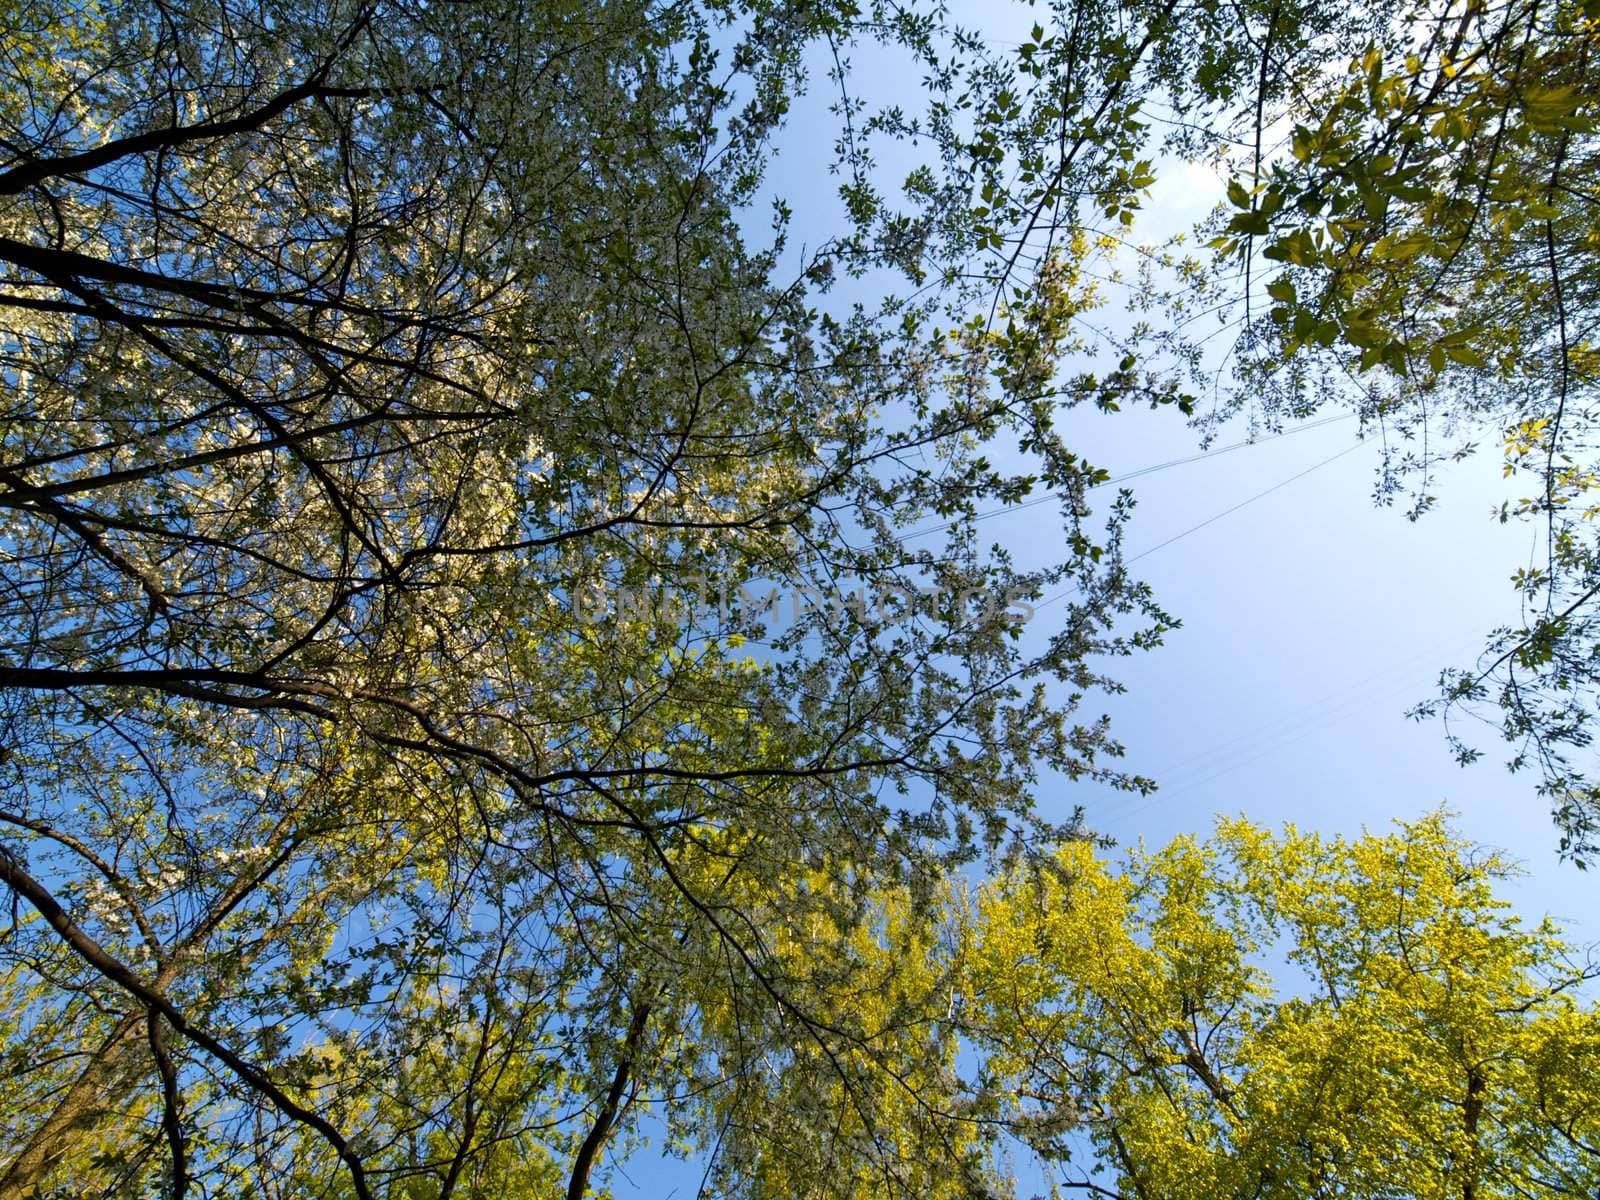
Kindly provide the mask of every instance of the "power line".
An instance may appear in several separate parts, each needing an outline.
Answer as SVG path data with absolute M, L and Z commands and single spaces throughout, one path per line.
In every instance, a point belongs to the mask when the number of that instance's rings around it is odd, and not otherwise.
M 1339 413 L 1302 424 L 1262 438 L 1247 439 L 1180 458 L 1139 468 L 1109 479 L 1087 485 L 1089 489 L 1116 486 L 1147 475 L 1226 454 L 1246 447 L 1259 445 L 1350 418 L 1355 414 Z M 1062 499 L 1061 493 L 1053 492 L 1046 495 L 977 513 L 970 519 L 979 521 L 1031 508 Z M 895 539 L 900 543 L 952 529 L 963 522 L 954 521 L 913 531 Z
M 1369 691 L 1356 684 L 1356 690 L 1325 710 L 1308 709 L 1300 718 L 1241 748 L 1242 753 L 1227 755 L 1199 778 L 1192 778 L 1169 788 L 1162 786 L 1162 773 L 1154 772 L 1149 776 L 1157 782 L 1158 790 L 1133 807 L 1121 809 L 1111 815 L 1107 825 L 1121 824 L 1157 806 L 1193 793 L 1220 779 L 1306 738 L 1330 729 L 1371 709 L 1374 701 L 1408 691 L 1415 693 L 1426 686 L 1422 681 L 1408 682 L 1415 673 L 1406 670 L 1398 681 L 1394 673 L 1387 673 L 1387 683 L 1379 689 Z M 1474 644 L 1475 639 L 1453 654 L 1446 655 L 1444 646 L 1412 657 L 1407 664 L 1413 666 L 1423 658 L 1458 657 Z M 1362 682 L 1370 682 L 1385 677 L 1385 673 L 1379 673 Z
M 1327 458 L 1255 494 L 1155 545 L 1125 559 L 1125 564 L 1131 564 L 1173 544 L 1264 498 L 1345 456 L 1360 448 L 1363 444 L 1358 441 Z M 1076 589 L 1068 588 L 1039 602 L 1034 606 L 1035 611 L 1065 597 Z
M 1168 546 L 1265 497 L 1360 448 L 1363 444 L 1358 441 L 1335 454 L 1303 470 L 1158 544 L 1126 559 L 1126 563 L 1132 563 Z
M 1453 636 L 1441 639 L 1397 662 L 1392 662 L 1358 679 L 1350 679 L 1316 699 L 1286 711 L 1281 710 L 1269 719 L 1226 740 L 1212 742 L 1204 748 L 1149 772 L 1150 777 L 1165 781 L 1206 774 L 1267 742 L 1342 708 L 1353 700 L 1365 702 L 1375 685 L 1386 686 L 1398 678 L 1410 679 L 1423 664 L 1460 656 L 1462 638 Z M 1176 786 L 1188 787 L 1191 778 Z

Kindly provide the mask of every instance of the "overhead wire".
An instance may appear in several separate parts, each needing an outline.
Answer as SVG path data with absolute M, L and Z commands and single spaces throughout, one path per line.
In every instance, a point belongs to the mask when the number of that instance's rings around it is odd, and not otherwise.
M 1141 804 L 1114 814 L 1113 821 L 1129 819 L 1160 803 L 1197 790 L 1323 728 L 1342 722 L 1369 706 L 1373 699 L 1415 687 L 1408 681 L 1395 683 L 1396 669 L 1392 667 L 1340 688 L 1285 719 L 1277 719 L 1165 770 L 1163 775 L 1197 769 L 1205 774 L 1179 783 L 1174 789 L 1158 791 Z M 1123 560 L 1129 564 L 1146 558 L 1266 498 L 1361 448 L 1358 440 L 1311 465 L 1181 531 Z M 1340 413 L 1298 425 L 1264 438 L 1247 439 L 1130 471 L 1088 487 L 1116 486 L 1141 477 L 1350 419 L 1353 414 Z M 1059 493 L 1054 493 L 978 513 L 970 519 L 976 521 L 1033 508 L 1062 498 Z M 897 540 L 903 542 L 956 527 L 957 521 L 910 532 Z M 1066 597 L 1076 589 L 1068 588 L 1036 603 L 1035 611 Z M 1439 652 L 1430 651 L 1407 658 L 1401 669 Z M 1367 685 L 1382 680 L 1388 684 L 1376 693 L 1367 690 Z
M 1181 783 L 1170 789 L 1160 788 L 1157 775 L 1158 790 L 1144 798 L 1143 802 L 1111 813 L 1107 825 L 1119 825 L 1161 804 L 1197 792 L 1213 782 L 1314 734 L 1331 728 L 1371 709 L 1373 701 L 1422 687 L 1424 683 L 1406 678 L 1398 681 L 1391 675 L 1387 685 L 1375 691 L 1349 697 L 1324 713 L 1314 713 L 1282 730 L 1280 736 L 1270 737 L 1256 752 L 1223 764 L 1209 774 Z
M 1361 448 L 1362 443 L 1358 441 L 1302 470 L 1186 529 L 1125 559 L 1124 564 L 1131 564 L 1149 556 L 1233 514 Z M 1065 597 L 1077 589 L 1067 588 L 1033 605 L 1034 612 Z
M 1348 680 L 1317 698 L 1282 712 L 1226 740 L 1211 743 L 1203 749 L 1171 762 L 1149 773 L 1152 778 L 1167 780 L 1206 773 L 1226 765 L 1238 757 L 1343 707 L 1352 701 L 1370 699 L 1373 685 L 1387 685 L 1402 677 L 1409 679 L 1424 662 L 1436 662 L 1443 656 L 1460 654 L 1461 638 L 1453 636 L 1434 640 L 1430 645 L 1354 680 Z M 1189 787 L 1191 781 L 1185 779 L 1178 787 Z
M 1433 663 L 1462 656 L 1477 642 L 1476 637 L 1466 642 L 1452 637 L 1388 670 L 1375 673 L 1340 690 L 1342 694 L 1331 703 L 1319 702 L 1302 708 L 1288 720 L 1267 721 L 1245 735 L 1243 743 L 1202 766 L 1191 767 L 1188 778 L 1182 778 L 1183 771 L 1152 772 L 1151 776 L 1162 787 L 1142 805 L 1121 809 L 1115 816 L 1120 819 L 1135 815 L 1158 803 L 1182 797 L 1307 737 L 1330 728 L 1373 708 L 1375 702 L 1407 691 L 1415 694 L 1427 686 L 1422 676 L 1422 660 L 1431 659 Z M 1176 773 L 1180 779 L 1169 787 L 1164 781 Z
M 1264 498 L 1361 448 L 1361 442 L 1355 442 L 1338 452 L 1191 527 L 1126 559 L 1127 564 L 1138 561 Z
M 1338 413 L 1283 430 L 1265 437 L 1245 439 L 1225 446 L 1213 448 L 1187 456 L 1138 468 L 1109 479 L 1087 485 L 1089 489 L 1117 486 L 1141 477 L 1223 455 L 1246 447 L 1262 445 L 1290 436 L 1351 418 L 1354 414 Z M 1063 498 L 1060 492 L 1052 492 L 1046 495 L 998 507 L 974 514 L 972 521 L 980 521 L 1037 507 Z M 962 521 L 953 521 L 913 531 L 900 536 L 895 540 L 902 544 L 913 539 L 954 529 Z

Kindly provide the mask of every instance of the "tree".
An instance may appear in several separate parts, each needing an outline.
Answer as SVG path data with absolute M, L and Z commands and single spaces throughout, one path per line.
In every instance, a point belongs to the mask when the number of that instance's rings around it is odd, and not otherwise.
M 1551 921 L 1525 927 L 1493 889 L 1513 871 L 1501 856 L 1466 846 L 1436 814 L 1387 834 L 1327 840 L 1289 828 L 1277 837 L 1243 820 L 1221 822 L 1209 842 L 1181 838 L 1158 851 L 1133 851 L 1116 871 L 1083 842 L 1062 849 L 1049 869 L 1011 872 L 977 899 L 967 1023 L 990 1052 L 990 1104 L 1021 1114 L 1031 1145 L 1059 1171 L 1064 1189 L 1122 1197 L 1588 1197 L 1600 1179 L 1600 1012 L 1574 992 L 1596 969 L 1576 963 Z
M 1118 560 L 1124 500 L 1094 535 L 1081 490 L 1098 477 L 1057 436 L 1055 372 L 1085 297 L 1082 238 L 1007 273 L 1028 292 L 969 320 L 992 280 L 970 280 L 972 167 L 951 97 L 1001 88 L 934 11 L 805 4 L 140 2 L 117 7 L 7 2 L 0 147 L 1 413 L 2 877 L 17 911 L 0 947 L 9 1009 L 0 1191 L 8 1195 L 237 1193 L 428 1197 L 594 1191 L 648 1109 L 691 1150 L 722 1151 L 718 1188 L 876 1196 L 963 1187 L 984 1169 L 976 1133 L 948 1112 L 950 1042 L 926 968 L 894 952 L 925 942 L 949 867 L 1017 851 L 1063 831 L 1034 812 L 1030 785 L 1043 769 L 1135 787 L 1102 720 L 1072 717 L 1107 658 L 1157 641 L 1167 620 Z M 869 36 L 933 71 L 928 114 L 862 120 L 839 67 L 841 236 L 796 255 L 781 203 L 763 243 L 745 225 L 808 53 Z M 1026 571 L 976 541 L 973 515 L 1036 484 L 1064 493 L 1062 560 Z M 866 139 L 932 137 L 934 150 L 891 203 Z M 1069 581 L 1078 590 L 1043 651 L 1020 649 L 1018 607 Z M 831 290 L 872 271 L 906 282 L 868 303 Z M 786 1111 L 801 1098 L 835 1122 L 821 1140 Z M 953 529 L 934 551 L 904 538 L 934 516 Z M 984 125 L 991 150 L 1033 135 L 1009 119 Z M 1088 180 L 1111 143 L 1083 147 L 1073 169 Z
M 1432 472 L 1485 436 L 1505 446 L 1507 476 L 1530 479 L 1529 495 L 1501 506 L 1499 520 L 1525 519 L 1542 526 L 1542 553 L 1512 577 L 1523 608 L 1521 621 L 1494 631 L 1476 668 L 1446 671 L 1439 698 L 1417 712 L 1473 711 L 1492 699 L 1516 769 L 1533 767 L 1554 810 L 1564 852 L 1581 862 L 1595 851 L 1600 799 L 1587 759 L 1597 698 L 1594 413 L 1600 229 L 1597 57 L 1600 53 L 1600 14 L 1591 2 L 1519 0 L 1512 3 L 1372 6 L 1366 37 L 1349 38 L 1351 15 L 1334 22 L 1313 6 L 1278 10 L 1258 36 L 1260 88 L 1253 111 L 1218 135 L 1230 171 L 1230 211 L 1212 245 L 1243 287 L 1212 279 L 1202 303 L 1231 295 L 1226 318 L 1240 322 L 1240 361 L 1231 408 L 1250 406 L 1271 422 L 1306 414 L 1327 403 L 1346 403 L 1387 434 L 1379 498 L 1413 489 L 1413 518 L 1432 505 Z M 1470 762 L 1480 751 L 1452 732 L 1459 757 Z
M 991 45 L 933 4 L 344 0 L 137 0 L 116 7 L 3 0 L 5 89 L 0 90 L 0 557 L 0 871 L 16 911 L 0 944 L 8 1102 L 0 1119 L 0 1192 L 9 1195 L 241 1194 L 416 1198 L 602 1192 L 608 1167 L 652 1127 L 707 1160 L 712 1195 L 957 1196 L 1005 1186 L 992 1151 L 1005 1130 L 964 1079 L 949 901 L 953 870 L 1035 858 L 1080 829 L 1034 808 L 1042 772 L 1144 790 L 1087 697 L 1111 688 L 1106 661 L 1156 643 L 1171 621 L 1120 560 L 1126 494 L 1094 525 L 1084 492 L 1106 476 L 1063 443 L 1056 421 L 1071 404 L 1192 404 L 1174 380 L 1118 350 L 1106 371 L 1084 329 L 1098 270 L 1151 179 L 1152 154 L 1207 144 L 1193 122 L 1157 138 L 1139 114 L 1154 98 L 1227 107 L 1254 77 L 1257 7 L 1058 3 L 1022 45 Z M 834 237 L 800 248 L 769 176 L 787 116 L 812 74 L 826 75 L 839 188 Z M 1063 539 L 1054 560 L 1028 569 L 978 539 L 977 515 L 1039 488 L 1060 495 Z M 868 101 L 859 46 L 895 61 L 919 91 Z M 1307 21 L 1297 43 L 1393 20 L 1388 10 Z M 1038 643 L 1021 638 L 1021 617 L 1058 588 L 1069 598 Z M 1293 95 L 1296 78 L 1269 72 L 1263 95 Z

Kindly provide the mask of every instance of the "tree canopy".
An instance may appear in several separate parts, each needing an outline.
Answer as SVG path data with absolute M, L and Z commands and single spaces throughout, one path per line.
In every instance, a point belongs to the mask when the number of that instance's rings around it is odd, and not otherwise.
M 1048 870 L 1012 872 L 977 901 L 973 976 L 966 1009 L 980 1042 L 996 1049 L 988 1065 L 995 1104 L 1020 1112 L 1029 1142 L 1058 1167 L 1062 1188 L 1128 1197 L 1549 1197 L 1590 1195 L 1600 1172 L 1600 1099 L 1592 1080 L 1600 1044 L 1600 1013 L 1572 995 L 1596 968 L 1575 958 L 1551 922 L 1526 927 L 1493 889 L 1514 872 L 1501 857 L 1465 846 L 1437 815 L 1384 835 L 1328 840 L 1289 829 L 1276 836 L 1245 821 L 1223 821 L 1210 841 L 1184 838 L 1156 851 L 1137 851 L 1115 872 L 1084 843 L 1065 847 Z
M 1100 661 L 1158 637 L 1166 619 L 1117 562 L 1117 524 L 1093 537 L 1081 504 L 1064 503 L 1066 557 L 1028 572 L 976 544 L 971 514 L 1038 481 L 1071 492 L 1091 476 L 1055 435 L 1048 387 L 1078 287 L 1074 260 L 1053 258 L 1000 339 L 952 320 L 963 288 L 910 290 L 965 251 L 965 171 L 933 161 L 893 212 L 862 183 L 833 242 L 791 253 L 781 206 L 761 244 L 742 228 L 808 50 L 850 35 L 855 8 L 491 3 L 9 6 L 0 254 L 5 261 L 4 555 L 5 881 L 22 905 L 4 946 L 18 1026 L 9 1047 L 5 1188 L 150 1189 L 431 1196 L 587 1190 L 649 1096 L 676 1138 L 721 1153 L 729 1191 L 806 1172 L 840 1194 L 913 1192 L 969 1156 L 961 1128 L 913 1130 L 944 1087 L 939 1048 L 897 1023 L 920 986 L 897 966 L 878 1006 L 846 1003 L 883 970 L 882 905 L 898 895 L 914 940 L 946 867 L 1058 835 L 1034 813 L 1030 784 L 1044 768 L 1128 785 L 1103 722 L 1077 721 L 1043 682 L 1100 687 Z M 1021 652 L 1012 605 L 1070 579 L 1081 591 L 1043 653 Z M 936 47 L 926 19 L 884 8 L 871 19 L 914 62 Z M 907 278 L 907 295 L 834 301 L 829 279 L 875 270 Z M 832 601 L 848 581 L 918 599 L 910 620 Z M 906 546 L 903 533 L 933 515 L 957 525 L 939 554 Z M 795 1123 L 804 1096 L 839 1117 L 831 1138 Z M 991 443 L 1025 459 L 1003 471 L 984 455 Z
M 1017 1040 L 1056 1020 L 1057 984 L 1004 1011 L 1000 907 L 1075 878 L 1114 891 L 1076 819 L 1041 815 L 1041 779 L 1147 790 L 1095 708 L 1118 658 L 1157 644 L 1173 622 L 1121 557 L 1128 494 L 1093 512 L 1086 490 L 1106 481 L 1059 433 L 1073 405 L 1196 405 L 1165 349 L 1094 342 L 1081 321 L 1162 157 L 1230 154 L 1242 130 L 1324 103 L 1353 42 L 1396 51 L 1400 9 L 1060 2 L 1020 45 L 991 42 L 936 4 L 346 0 L 0 0 L 0 874 L 12 903 L 0 947 L 0 1195 L 448 1197 L 594 1195 L 647 1135 L 706 1163 L 704 1195 L 869 1197 L 1003 1194 L 1008 1139 L 1047 1149 L 1084 1100 L 1067 1074 L 1025 1084 L 1049 1109 L 1006 1108 L 997 1081 L 1033 1071 Z M 1469 221 L 1462 253 L 1522 279 L 1502 297 L 1537 360 L 1533 233 L 1583 246 L 1588 15 L 1534 12 L 1517 64 L 1561 96 L 1543 101 L 1468 70 L 1448 103 L 1553 115 L 1504 145 L 1520 181 L 1540 153 L 1569 184 L 1501 247 Z M 1348 229 L 1348 256 L 1291 265 L 1331 280 L 1326 302 L 1288 291 L 1258 336 L 1405 374 L 1396 413 L 1429 370 L 1494 373 L 1452 324 L 1368 356 L 1347 291 L 1412 305 L 1416 286 L 1362 276 L 1375 229 Z M 1347 213 L 1376 115 L 1345 101 L 1302 177 L 1258 148 L 1225 256 L 1300 236 L 1273 224 L 1321 186 Z M 794 206 L 771 182 L 791 111 L 820 94 L 839 198 L 827 239 L 799 244 Z M 978 517 L 1036 491 L 1059 497 L 1060 543 L 1041 566 L 982 543 Z M 1544 376 L 1572 390 L 1553 423 L 1520 422 L 1521 463 L 1581 434 L 1582 324 L 1574 315 Z M 1480 1012 L 1556 960 L 1550 933 L 1485 949 Z M 1592 1093 L 1557 1063 L 1568 1162 L 1592 1173 Z M 1485 1123 L 1547 1151 L 1524 1076 L 1508 1076 Z M 1358 1015 L 1306 1014 L 1305 1072 L 1320 1070 L 1314 1037 L 1368 1036 Z M 879 103 L 851 56 L 869 51 L 916 83 Z M 1426 154 L 1444 189 L 1477 132 Z M 1436 1091 L 1429 1153 L 1461 1155 Z M 1561 1057 L 1581 1061 L 1590 1017 L 1572 1007 Z M 1197 1180 L 1150 1128 L 1151 1170 Z M 1022 637 L 1025 615 L 1061 593 L 1045 638 Z M 1580 475 L 1550 484 L 1576 531 Z M 1564 304 L 1582 313 L 1581 265 L 1562 275 Z M 968 913 L 963 871 L 997 880 Z M 1563 1013 L 1559 992 L 1527 1010 L 1529 1027 Z M 1182 1129 L 1221 1128 L 1198 1094 Z M 1426 969 L 1395 1003 L 1432 1004 Z M 1144 937 L 1132 908 L 1113 917 L 1132 945 Z M 1344 852 L 1294 841 L 1315 865 Z M 1582 802 L 1562 821 L 1582 849 Z M 1261 404 L 1288 395 L 1260 371 Z M 1427 1044 L 1439 1072 L 1462 1052 Z M 1200 289 L 1228 283 L 1183 263 Z
M 1274 421 L 1342 402 L 1387 436 L 1379 498 L 1409 493 L 1414 518 L 1432 506 L 1435 470 L 1486 441 L 1504 446 L 1506 476 L 1523 480 L 1527 495 L 1503 503 L 1498 519 L 1533 522 L 1541 540 L 1531 562 L 1509 564 L 1523 619 L 1494 631 L 1477 666 L 1446 670 L 1438 700 L 1420 707 L 1421 715 L 1496 709 L 1514 769 L 1532 768 L 1552 806 L 1565 852 L 1583 862 L 1600 838 L 1600 803 L 1589 750 L 1598 703 L 1594 423 L 1600 248 L 1600 11 L 1591 3 L 1512 2 L 1414 4 L 1330 58 L 1301 48 L 1325 44 L 1330 26 L 1317 15 L 1278 9 L 1259 39 L 1262 78 L 1280 74 L 1296 82 L 1281 98 L 1264 91 L 1230 154 L 1230 207 L 1212 247 L 1221 256 L 1242 358 L 1226 408 L 1248 407 Z M 1481 753 L 1469 738 L 1451 735 L 1463 762 Z

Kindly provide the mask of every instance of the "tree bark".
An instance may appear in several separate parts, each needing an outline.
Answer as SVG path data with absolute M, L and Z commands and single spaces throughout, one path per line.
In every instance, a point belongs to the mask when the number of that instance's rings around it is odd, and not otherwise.
M 575 1159 L 567 1191 L 567 1200 L 583 1200 L 591 1174 L 615 1125 L 621 1105 L 621 1100 L 631 1077 L 635 1060 L 652 1007 L 650 1003 L 641 1003 L 635 1008 L 611 1083 L 601 1108 Z

